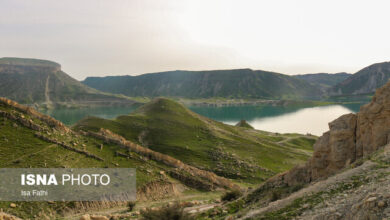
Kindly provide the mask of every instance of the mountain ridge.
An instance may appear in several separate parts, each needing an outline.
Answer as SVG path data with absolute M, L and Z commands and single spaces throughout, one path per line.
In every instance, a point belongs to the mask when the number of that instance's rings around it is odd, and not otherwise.
M 328 91 L 329 95 L 335 96 L 342 95 L 356 95 L 374 93 L 376 89 L 380 88 L 386 84 L 390 78 L 390 62 L 383 62 L 379 63 L 375 63 L 360 70 L 354 74 L 343 81 L 334 86 Z
M 293 75 L 294 77 L 307 81 L 307 82 L 320 87 L 325 93 L 327 89 L 328 89 L 353 75 L 345 72 L 341 72 L 339 73 L 331 73 L 333 74 L 327 73 L 319 73 L 307 74 Z
M 246 98 L 259 98 L 268 99 L 275 98 L 282 99 L 307 98 L 321 93 L 318 89 L 302 80 L 286 75 L 278 73 L 259 70 L 243 69 L 234 69 L 230 70 L 189 71 L 170 71 L 144 74 L 135 76 L 128 76 L 87 77 L 82 83 L 102 91 L 131 96 L 139 96 L 156 97 L 160 96 L 175 97 L 198 98 L 223 97 Z

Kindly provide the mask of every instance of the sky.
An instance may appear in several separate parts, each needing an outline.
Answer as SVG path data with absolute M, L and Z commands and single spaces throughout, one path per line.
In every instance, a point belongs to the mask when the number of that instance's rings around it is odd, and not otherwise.
M 233 0 L 70 0 L 63 1 L 43 0 L 0 0 L 0 57 L 21 57 L 46 59 L 58 62 L 62 65 L 62 69 L 74 78 L 81 80 L 88 76 L 129 75 L 172 70 L 203 70 L 244 68 L 259 69 L 289 74 L 349 72 L 353 73 L 368 65 L 379 62 L 390 61 L 390 12 L 390 1 L 386 0 Z

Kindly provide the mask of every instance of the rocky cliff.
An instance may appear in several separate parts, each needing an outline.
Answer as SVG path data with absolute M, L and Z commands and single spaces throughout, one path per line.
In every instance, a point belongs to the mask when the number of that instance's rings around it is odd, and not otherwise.
M 19 102 L 25 104 L 34 104 L 41 107 L 45 107 L 49 108 L 59 106 L 76 106 L 109 105 L 133 105 L 135 101 L 125 97 L 103 93 L 82 84 L 61 70 L 60 64 L 51 61 L 34 59 L 14 58 L 0 58 L 0 97 L 5 97 Z
M 333 174 L 361 158 L 366 157 L 385 145 L 390 142 L 390 82 L 383 87 L 377 90 L 371 102 L 361 108 L 357 114 L 346 114 L 329 123 L 329 131 L 323 134 L 314 145 L 314 152 L 312 157 L 305 165 L 297 167 L 287 172 L 273 178 L 272 181 L 280 181 L 290 185 L 295 185 L 299 183 L 307 183 L 318 179 L 325 178 Z

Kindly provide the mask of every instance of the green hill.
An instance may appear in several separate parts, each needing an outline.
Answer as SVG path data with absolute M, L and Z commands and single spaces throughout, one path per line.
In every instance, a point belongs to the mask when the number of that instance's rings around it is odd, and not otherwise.
M 333 96 L 350 95 L 373 94 L 377 88 L 379 88 L 386 84 L 390 78 L 390 62 L 382 62 L 384 63 L 379 63 L 368 66 L 357 72 L 343 81 L 334 86 L 329 90 L 329 94 Z
M 209 98 L 213 97 L 234 98 L 278 99 L 293 99 L 308 98 L 322 95 L 319 89 L 304 81 L 290 76 L 277 73 L 258 70 L 256 71 L 249 69 L 234 69 L 232 70 L 194 71 L 174 71 L 146 74 L 135 76 L 88 77 L 82 83 L 96 89 L 107 92 L 135 97 L 141 96 L 146 97 L 157 97 L 161 96 L 191 98 Z
M 101 105 L 111 105 L 115 104 L 130 105 L 136 102 L 128 98 L 110 94 L 103 93 L 84 85 L 71 77 L 61 70 L 61 66 L 57 63 L 45 60 L 14 58 L 0 58 L 0 96 L 9 98 L 25 104 L 34 104 L 47 107 L 54 107 L 58 105 L 67 106 L 69 105 L 74 106 L 82 105 L 86 106 Z
M 211 171 L 221 176 L 236 180 L 237 182 L 252 183 L 261 182 L 279 172 L 285 171 L 297 164 L 305 162 L 311 154 L 313 144 L 316 138 L 312 136 L 306 136 L 295 134 L 278 134 L 227 125 L 201 116 L 189 110 L 182 105 L 171 100 L 163 98 L 158 98 L 142 106 L 129 115 L 120 116 L 113 120 L 109 120 L 93 117 L 82 120 L 75 125 L 74 129 L 98 132 L 102 127 L 120 135 L 129 140 L 153 150 L 173 157 L 198 168 Z
M 220 188 L 231 188 L 236 186 L 228 180 L 206 171 L 200 170 L 168 156 L 160 154 L 126 141 L 116 142 L 119 136 L 103 130 L 95 133 L 76 133 L 61 123 L 48 116 L 42 114 L 31 108 L 26 107 L 5 98 L 0 98 L 0 168 L 104 168 L 127 167 L 137 169 L 137 199 L 142 202 L 177 197 L 188 192 L 195 194 L 203 193 Z M 127 204 L 94 203 L 90 204 L 77 202 L 14 202 L 17 208 L 10 208 L 10 202 L 0 202 L 0 209 L 24 219 L 43 219 L 42 213 L 49 217 L 49 219 L 57 219 L 67 213 L 85 212 L 88 206 L 91 211 L 105 208 L 125 206 Z

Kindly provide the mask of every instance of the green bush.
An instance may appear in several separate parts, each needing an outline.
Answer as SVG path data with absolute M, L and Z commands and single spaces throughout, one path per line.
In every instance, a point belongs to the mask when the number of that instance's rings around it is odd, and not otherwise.
M 235 190 L 225 192 L 222 196 L 221 199 L 223 201 L 231 201 L 237 199 L 242 196 L 242 192 L 238 189 L 233 189 Z
M 280 193 L 275 191 L 273 191 L 271 195 L 271 199 L 269 200 L 274 201 L 279 200 L 281 197 Z
M 129 212 L 133 211 L 135 206 L 136 206 L 136 202 L 135 201 L 131 201 L 127 203 L 128 211 L 131 211 Z
M 158 209 L 153 209 L 149 208 L 145 209 L 147 210 L 141 211 L 142 219 L 145 220 L 194 220 L 194 218 L 189 214 L 185 212 L 184 213 L 184 209 L 179 203 L 175 203 L 171 205 L 167 205 L 163 207 Z

